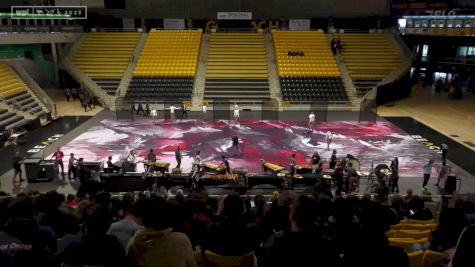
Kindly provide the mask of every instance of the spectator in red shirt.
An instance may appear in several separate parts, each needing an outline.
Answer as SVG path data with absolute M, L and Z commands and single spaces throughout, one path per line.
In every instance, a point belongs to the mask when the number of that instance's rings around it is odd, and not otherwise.
M 54 153 L 52 157 L 53 158 L 56 160 L 55 164 L 57 168 L 59 164 L 60 168 L 61 166 L 61 175 L 64 181 L 64 168 L 63 161 L 64 153 L 60 150 L 59 146 L 56 151 Z

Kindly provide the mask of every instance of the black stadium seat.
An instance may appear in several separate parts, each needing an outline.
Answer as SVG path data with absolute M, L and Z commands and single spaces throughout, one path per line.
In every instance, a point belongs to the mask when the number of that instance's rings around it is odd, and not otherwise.
M 348 99 L 343 83 L 339 77 L 281 77 L 280 80 L 283 99 L 284 101 L 299 102 L 316 102 L 320 101 L 331 102 L 346 102 Z

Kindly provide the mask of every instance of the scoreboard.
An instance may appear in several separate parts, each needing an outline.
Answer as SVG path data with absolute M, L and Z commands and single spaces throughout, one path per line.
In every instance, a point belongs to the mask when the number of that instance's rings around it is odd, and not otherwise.
M 12 19 L 87 19 L 87 6 L 11 6 L 11 15 L 10 13 Z

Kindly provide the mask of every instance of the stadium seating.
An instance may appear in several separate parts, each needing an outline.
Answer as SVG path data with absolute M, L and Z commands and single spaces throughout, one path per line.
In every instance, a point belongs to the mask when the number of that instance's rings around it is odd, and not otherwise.
M 87 75 L 100 86 L 110 95 L 115 95 L 118 86 L 136 48 L 137 43 L 140 37 L 140 33 L 136 32 L 90 32 L 87 36 L 72 61 L 76 65 Z
M 127 91 L 126 98 L 133 100 L 164 101 L 181 101 L 190 100 L 193 88 L 194 79 L 199 52 L 201 37 L 201 31 L 193 30 L 161 30 L 150 32 L 143 50 L 137 65 L 134 71 L 134 75 Z
M 261 33 L 212 33 L 209 49 L 208 62 L 204 97 L 206 101 L 217 101 L 248 102 L 268 100 L 270 96 L 269 91 L 266 50 L 264 40 L 264 35 Z
M 25 112 L 37 117 L 47 114 L 27 90 L 26 86 L 23 82 L 14 72 L 10 67 L 4 64 L 0 64 L 0 99 L 6 104 L 14 108 Z M 18 127 L 28 122 L 21 116 L 4 111 L 0 115 L 0 130 L 4 127 L 8 129 Z
M 340 38 L 342 46 L 341 52 L 345 64 L 359 94 L 364 94 L 375 86 L 383 79 L 400 65 L 401 61 L 399 54 L 385 34 L 343 33 L 345 34 L 338 34 L 335 38 Z
M 330 49 L 325 34 L 319 31 L 273 31 L 273 35 L 275 51 L 282 92 L 283 100 L 293 102 L 315 102 L 319 101 L 344 102 L 348 100 L 347 95 L 340 77 L 340 73 Z
M 19 127 L 27 123 L 29 121 L 25 119 L 23 119 L 25 118 L 14 113 L 9 112 L 6 110 L 2 109 L 1 111 L 0 109 L 0 131 L 7 130 L 9 130 L 13 128 Z
M 416 251 L 407 253 L 409 260 L 409 267 L 420 267 L 421 265 L 422 259 L 424 255 L 424 251 L 420 250 Z

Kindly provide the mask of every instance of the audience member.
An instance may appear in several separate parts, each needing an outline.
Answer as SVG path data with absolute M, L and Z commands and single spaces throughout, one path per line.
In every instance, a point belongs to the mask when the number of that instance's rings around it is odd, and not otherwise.
M 443 207 L 439 217 L 438 226 L 436 230 L 432 232 L 431 249 L 435 251 L 444 251 L 453 248 L 457 243 L 457 241 L 464 228 L 470 224 L 466 217 L 462 205 L 463 203 L 458 194 L 454 194 L 452 201 L 452 207 Z
M 424 200 L 419 197 L 414 197 L 408 201 L 408 206 L 410 210 L 410 214 L 409 218 L 415 220 L 429 220 L 433 219 L 433 217 L 432 213 L 429 209 L 425 208 Z
M 207 237 L 203 245 L 204 248 L 220 255 L 227 256 L 240 256 L 256 250 L 259 244 L 256 224 L 246 224 L 243 217 L 244 211 L 244 205 L 243 201 L 239 195 L 228 195 L 224 200 L 222 204 L 222 210 L 218 222 L 210 225 L 206 233 Z
M 37 222 L 34 218 L 34 203 L 30 197 L 25 196 L 12 199 L 8 207 L 8 216 L 9 220 L 0 233 L 0 266 L 53 266 L 53 257 L 52 253 L 56 248 L 55 240 L 51 233 L 47 231 L 41 230 Z
M 259 266 L 307 266 L 311 265 L 322 266 L 408 267 L 408 255 L 403 249 L 390 246 L 386 234 L 391 225 L 397 224 L 403 219 L 428 220 L 433 218 L 431 211 L 425 207 L 423 198 L 412 195 L 412 190 L 408 190 L 406 197 L 393 195 L 389 206 L 386 190 L 380 188 L 376 195 L 365 194 L 361 199 L 351 193 L 334 199 L 329 188 L 316 192 L 315 197 L 303 195 L 299 196 L 293 191 L 274 192 L 269 206 L 264 196 L 256 195 L 253 206 L 250 198 L 232 194 L 226 197 L 214 198 L 202 193 L 195 193 L 186 199 L 181 189 L 177 190 L 177 196 L 167 201 L 158 193 L 128 193 L 120 197 L 95 190 L 67 196 L 67 203 L 64 196 L 54 191 L 44 194 L 34 191 L 20 193 L 15 197 L 10 197 L 0 191 L 0 266 L 194 266 L 193 248 L 203 252 L 208 251 L 225 256 L 239 256 L 255 254 Z M 441 252 L 457 248 L 458 253 L 466 252 L 467 242 L 457 241 L 465 228 L 475 217 L 475 195 L 466 195 L 453 194 L 451 205 L 444 200 L 437 227 L 427 245 L 432 250 Z M 453 256 L 453 265 L 465 266 Z
M 127 245 L 131 237 L 139 230 L 144 229 L 141 218 L 143 217 L 145 211 L 144 210 L 145 201 L 139 201 L 139 202 L 127 204 L 124 207 L 124 219 L 114 223 L 112 223 L 107 233 L 108 235 L 115 236 L 121 244 L 126 251 Z
M 126 261 L 125 252 L 118 240 L 113 236 L 105 235 L 110 226 L 112 221 L 112 215 L 108 207 L 104 205 L 91 203 L 84 211 L 83 220 L 85 229 L 80 241 L 74 241 L 67 245 L 64 250 L 57 255 L 55 259 L 57 265 L 66 266 L 100 266 L 109 267 L 123 266 Z
M 473 251 L 475 251 L 475 246 L 474 242 L 475 238 L 475 226 L 472 225 L 464 229 L 458 241 L 455 249 L 454 254 L 451 260 L 451 267 L 471 267 L 473 263 Z
M 192 245 L 188 237 L 182 233 L 176 232 L 170 227 L 172 223 L 170 222 L 171 211 L 170 206 L 162 199 L 155 199 L 148 202 L 142 219 L 146 229 L 140 230 L 133 236 L 129 242 L 128 249 L 128 256 L 131 266 L 159 266 L 182 267 L 191 267 L 194 263 L 194 257 Z
M 290 230 L 275 238 L 268 248 L 263 251 L 258 261 L 260 266 L 308 266 L 312 262 L 319 266 L 324 266 L 329 267 L 334 266 L 338 266 L 339 260 L 339 256 L 332 243 L 323 237 L 319 230 L 315 225 L 315 221 L 317 217 L 317 206 L 315 200 L 306 196 L 301 196 L 293 203 L 289 218 L 291 226 Z
M 47 226 L 51 227 L 54 232 L 56 238 L 62 238 L 66 234 L 75 234 L 79 232 L 79 227 L 77 219 L 71 214 L 69 212 L 66 205 L 64 196 L 59 194 L 55 191 L 50 191 L 45 194 L 42 199 L 40 209 L 39 224 L 42 226 Z

